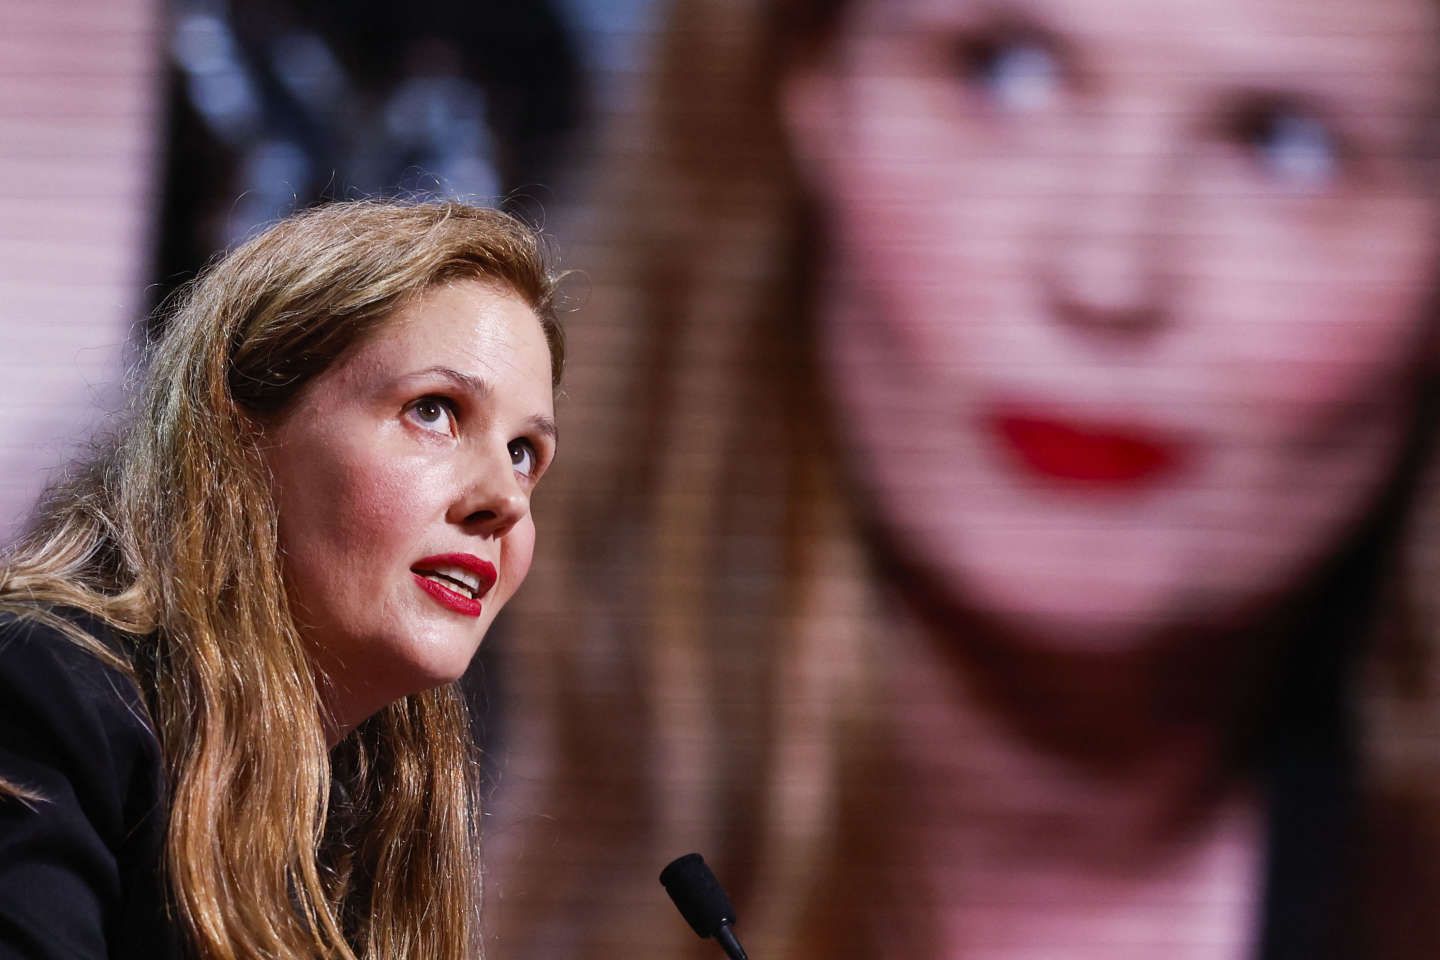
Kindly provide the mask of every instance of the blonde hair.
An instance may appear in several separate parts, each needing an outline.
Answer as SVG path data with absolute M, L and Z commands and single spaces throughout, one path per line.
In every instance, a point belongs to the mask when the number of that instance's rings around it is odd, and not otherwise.
M 257 444 L 260 419 L 284 408 L 304 385 L 426 288 L 457 278 L 479 279 L 515 294 L 535 311 L 550 342 L 555 383 L 564 364 L 552 275 L 539 236 L 503 213 L 462 204 L 365 201 L 321 206 L 281 222 L 209 267 L 167 311 L 163 335 L 152 345 L 133 416 L 111 443 L 45 498 L 32 528 L 12 549 L 0 574 L 0 612 L 47 621 L 136 679 L 145 693 L 167 768 L 171 804 L 165 866 L 173 904 L 199 957 L 469 957 L 478 953 L 475 765 L 465 706 L 454 684 L 406 697 L 365 722 L 330 753 L 323 734 L 321 699 L 286 600 L 271 490 Z M 56 608 L 81 609 L 133 638 L 133 658 L 110 650 L 58 617 Z M 330 809 L 331 775 L 345 797 L 342 810 Z
M 740 932 L 755 956 L 869 956 L 857 943 L 846 874 L 874 884 L 879 810 L 865 805 L 882 795 L 886 780 L 872 752 L 887 709 L 874 683 L 912 631 L 883 614 L 877 546 L 858 515 L 814 365 L 814 276 L 820 238 L 781 130 L 776 99 L 781 69 L 814 51 L 844 4 L 830 0 L 738 3 L 698 0 L 674 6 L 635 126 L 619 131 L 601 241 L 583 251 L 596 287 L 583 321 L 569 331 L 582 362 L 568 378 L 571 470 L 549 489 L 548 533 L 561 541 L 538 559 L 517 645 L 525 658 L 508 677 L 520 740 L 495 815 L 510 822 L 502 879 L 513 892 L 487 919 L 515 956 L 677 955 L 689 944 L 709 955 L 674 915 L 654 879 L 666 859 L 699 847 L 726 880 L 741 913 Z M 1361 751 L 1376 848 L 1360 922 L 1378 927 L 1440 891 L 1430 860 L 1440 850 L 1433 811 L 1440 802 L 1440 683 L 1429 623 L 1392 627 L 1406 600 L 1390 596 L 1356 668 L 1365 718 Z M 1404 542 L 1386 534 L 1382 560 L 1405 568 L 1385 585 L 1435 598 L 1440 559 L 1410 547 L 1440 544 L 1439 509 L 1432 517 L 1404 514 Z M 1440 934 L 1404 920 L 1380 932 L 1424 955 Z

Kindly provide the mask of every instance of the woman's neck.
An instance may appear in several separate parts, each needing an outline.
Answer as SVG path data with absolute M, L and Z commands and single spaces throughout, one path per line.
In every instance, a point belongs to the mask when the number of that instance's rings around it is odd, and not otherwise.
M 1001 648 L 1002 638 L 980 638 L 977 624 L 967 637 L 939 636 L 922 614 L 905 636 L 911 649 L 888 659 L 886 701 L 901 706 L 893 713 L 893 756 L 905 766 L 895 773 L 927 783 L 936 794 L 956 790 L 952 799 L 1008 811 L 1031 811 L 1056 823 L 1070 816 L 1088 828 L 1066 831 L 1071 842 L 1084 847 L 1091 833 L 1125 838 L 1135 848 L 1182 833 L 1198 812 L 1215 806 L 1252 767 L 1246 750 L 1259 718 L 1257 705 L 1272 656 L 1261 655 L 1262 638 L 1241 635 L 1191 643 L 1179 640 L 1160 649 L 1099 653 L 1033 646 Z M 983 792 L 971 796 L 976 777 L 985 777 Z
M 967 957 L 1045 955 L 1102 945 L 1106 956 L 1240 956 L 1253 935 L 1263 836 L 1262 803 L 1236 758 L 1234 730 L 1240 714 L 1224 714 L 1225 696 L 1199 696 L 1195 689 L 1162 693 L 1163 683 L 1133 663 L 1108 671 L 1088 662 L 1067 671 L 1062 663 L 1019 660 L 1010 691 L 980 692 L 976 675 L 956 675 L 952 656 L 923 631 L 913 631 L 908 640 L 917 647 L 893 658 L 887 700 L 905 707 L 894 714 L 882 777 L 887 862 L 905 864 L 905 876 L 886 870 L 891 903 L 926 903 L 924 922 L 941 945 L 927 954 L 943 956 L 950 946 Z M 1004 711 L 1024 708 L 1025 723 Z
M 893 598 L 911 628 L 893 631 L 887 645 L 885 702 L 893 705 L 871 785 L 873 799 L 857 798 L 874 828 L 866 841 L 896 904 L 926 904 L 906 925 L 928 931 L 942 947 L 966 942 L 965 956 L 986 956 L 974 943 L 997 944 L 990 956 L 1051 955 L 1045 937 L 1105 946 L 1105 955 L 1236 957 L 1253 950 L 1265 873 L 1267 770 L 1290 752 L 1294 735 L 1324 739 L 1341 781 L 1349 747 L 1342 686 L 1358 634 L 1370 620 L 1375 556 L 1363 547 L 1319 572 L 1288 602 L 1217 628 L 1157 638 L 1150 644 L 1100 653 L 1022 640 L 976 618 L 905 591 Z M 1127 928 L 1136 935 L 1132 952 L 1122 942 Z

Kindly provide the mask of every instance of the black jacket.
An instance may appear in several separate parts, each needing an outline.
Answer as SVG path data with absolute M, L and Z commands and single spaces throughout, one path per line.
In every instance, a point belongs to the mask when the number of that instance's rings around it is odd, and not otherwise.
M 27 803 L 12 797 L 0 797 L 0 958 L 25 958 L 180 957 L 179 937 L 168 912 L 162 868 L 168 804 L 160 748 L 135 683 L 51 628 L 8 618 L 0 622 L 0 779 L 43 795 L 43 802 Z M 95 621 L 76 617 L 75 621 L 107 646 L 120 650 L 122 638 Z

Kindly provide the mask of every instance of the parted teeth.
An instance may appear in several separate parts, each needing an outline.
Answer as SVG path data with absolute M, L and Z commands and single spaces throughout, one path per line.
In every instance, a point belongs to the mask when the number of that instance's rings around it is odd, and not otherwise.
M 480 588 L 480 578 L 474 573 L 456 566 L 438 566 L 432 572 L 456 582 L 464 585 L 470 592 L 472 597 L 477 594 Z

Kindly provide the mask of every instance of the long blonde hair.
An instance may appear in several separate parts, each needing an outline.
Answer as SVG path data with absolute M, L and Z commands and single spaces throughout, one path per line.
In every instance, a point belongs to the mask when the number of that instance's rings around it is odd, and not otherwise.
M 503 213 L 453 202 L 417 203 L 367 201 L 322 206 L 281 222 L 212 265 L 168 310 L 131 417 L 110 443 L 46 496 L 28 533 L 13 547 L 0 574 L 0 612 L 47 621 L 136 679 L 146 696 L 166 764 L 171 801 L 165 868 L 173 905 L 199 957 L 470 957 L 478 953 L 475 765 L 464 701 L 453 684 L 407 697 L 369 719 L 330 753 L 325 740 L 318 688 L 286 600 L 274 502 L 257 442 L 262 418 L 283 409 L 307 382 L 430 286 L 456 278 L 477 278 L 511 291 L 535 310 L 546 332 L 556 383 L 563 363 L 553 276 L 539 236 Z M 132 638 L 131 654 L 111 650 L 57 616 L 58 607 L 82 610 Z M 343 810 L 330 809 L 332 774 L 344 797 Z
M 716 866 L 741 911 L 740 932 L 755 956 L 868 956 L 853 938 L 829 953 L 816 927 L 854 934 L 855 916 L 835 916 L 847 874 L 875 875 L 845 857 L 884 813 L 864 805 L 886 786 L 872 752 L 887 709 L 874 682 L 906 641 L 907 628 L 882 615 L 877 554 L 857 512 L 813 364 L 813 276 L 819 239 L 777 115 L 780 70 L 821 43 L 843 4 L 837 0 L 697 0 L 675 4 L 634 124 L 617 132 L 600 241 L 581 254 L 595 279 L 593 299 L 570 333 L 581 363 L 568 380 L 569 469 L 547 492 L 553 548 L 541 551 L 524 613 L 510 689 L 518 733 L 495 815 L 504 821 L 506 903 L 486 918 L 514 956 L 672 955 L 689 943 L 709 956 L 666 904 L 654 876 L 668 858 L 699 847 Z M 1434 809 L 1440 801 L 1440 683 L 1429 622 L 1394 623 L 1414 598 L 1387 597 L 1358 668 L 1366 800 L 1386 812 L 1408 807 L 1414 819 L 1391 818 L 1375 841 L 1385 881 L 1369 887 L 1361 920 L 1421 952 L 1440 939 L 1440 930 L 1384 920 L 1440 890 L 1430 856 L 1440 852 Z M 1386 543 L 1386 587 L 1436 598 L 1440 511 L 1405 515 L 1405 538 Z

